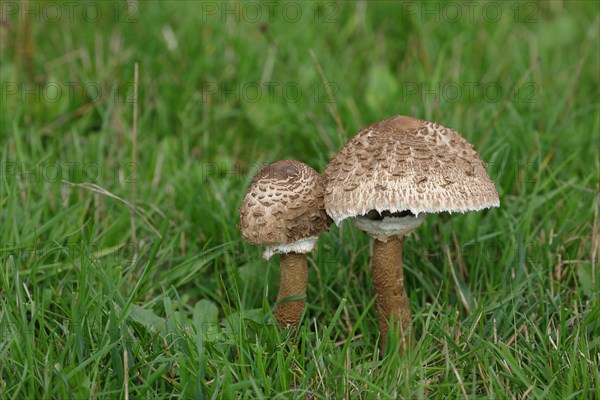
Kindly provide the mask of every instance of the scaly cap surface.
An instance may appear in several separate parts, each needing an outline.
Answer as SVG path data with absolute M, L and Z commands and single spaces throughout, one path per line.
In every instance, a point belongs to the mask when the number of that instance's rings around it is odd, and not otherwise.
M 486 166 L 470 144 L 457 132 L 439 124 L 405 116 L 395 116 L 364 128 L 344 146 L 326 167 L 323 174 L 326 186 L 324 200 L 327 212 L 337 224 L 344 219 L 366 214 L 371 210 L 396 212 L 408 210 L 413 213 L 464 212 L 499 206 L 498 193 L 485 170 Z
M 300 252 L 310 251 L 313 247 L 307 245 L 311 240 L 306 239 L 318 237 L 321 233 L 329 228 L 331 221 L 324 210 L 323 197 L 323 188 L 321 176 L 315 170 L 303 163 L 291 160 L 283 160 L 271 164 L 262 169 L 255 177 L 251 183 L 240 209 L 240 227 L 244 238 L 249 244 L 274 246 L 264 255 L 268 258 L 272 252 L 285 252 L 289 251 Z

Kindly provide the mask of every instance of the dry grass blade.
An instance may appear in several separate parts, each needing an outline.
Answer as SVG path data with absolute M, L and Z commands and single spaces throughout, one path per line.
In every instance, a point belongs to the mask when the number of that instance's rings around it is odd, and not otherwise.
M 132 164 L 135 168 L 137 164 L 137 159 L 136 155 L 137 151 L 137 119 L 138 97 L 138 63 L 135 63 L 134 68 L 134 76 L 133 111 L 132 142 Z M 135 179 L 131 181 L 130 202 L 132 206 L 130 210 L 130 223 L 132 235 L 132 239 L 134 243 L 137 243 L 137 236 L 135 224 L 135 213 L 136 187 Z M 137 258 L 137 254 L 135 258 Z
M 143 213 L 139 208 L 135 207 L 129 202 L 121 197 L 117 196 L 103 188 L 95 184 L 89 183 L 75 183 L 63 180 L 62 179 L 62 183 L 75 187 L 81 188 L 87 190 L 109 197 L 118 201 L 125 205 L 135 212 L 152 231 L 162 240 L 162 236 L 158 230 L 154 227 Z
M 444 245 L 444 250 L 446 254 L 450 267 L 455 285 L 460 298 L 463 305 L 468 314 L 471 315 L 471 307 L 468 299 L 469 295 L 465 293 L 458 277 L 457 271 L 455 269 L 451 256 L 449 248 L 447 245 Z

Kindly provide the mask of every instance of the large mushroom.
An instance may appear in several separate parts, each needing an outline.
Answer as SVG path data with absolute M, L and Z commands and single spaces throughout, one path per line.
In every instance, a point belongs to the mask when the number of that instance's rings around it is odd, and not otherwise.
M 304 309 L 307 283 L 307 264 L 306 253 L 312 251 L 320 234 L 329 228 L 331 221 L 324 210 L 322 181 L 320 176 L 314 169 L 298 161 L 282 160 L 268 165 L 258 172 L 251 183 L 240 209 L 240 227 L 244 239 L 250 244 L 267 246 L 263 256 L 266 260 L 276 253 L 280 253 L 280 267 L 281 275 L 280 288 L 274 313 L 279 325 L 283 328 L 294 326 L 299 322 Z
M 353 224 L 374 238 L 373 255 L 371 267 L 383 349 L 385 348 L 390 321 L 397 325 L 401 339 L 406 343 L 411 320 L 409 301 L 405 289 L 402 262 L 403 239 L 425 221 L 425 213 L 474 211 L 499 206 L 499 198 L 493 183 L 485 171 L 486 165 L 466 140 L 453 130 L 439 124 L 405 116 L 395 116 L 364 128 L 344 146 L 326 167 L 324 172 L 325 188 L 324 200 L 326 211 L 337 225 L 345 219 L 351 219 Z

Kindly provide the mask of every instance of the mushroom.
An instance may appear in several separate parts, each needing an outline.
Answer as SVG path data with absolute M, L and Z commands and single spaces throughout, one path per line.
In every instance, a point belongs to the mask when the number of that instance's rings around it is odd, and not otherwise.
M 354 225 L 374 238 L 373 257 L 371 266 L 383 351 L 386 344 L 388 328 L 392 319 L 396 325 L 405 348 L 411 320 L 409 301 L 405 289 L 402 262 L 403 239 L 424 222 L 426 213 L 453 212 L 465 212 L 499 206 L 499 198 L 493 183 L 485 171 L 486 166 L 470 144 L 455 131 L 439 124 L 405 116 L 395 116 L 364 128 L 344 146 L 326 167 L 324 172 L 325 190 L 324 200 L 326 211 L 337 225 L 345 219 L 350 219 Z
M 296 325 L 300 320 L 304 309 L 307 283 L 307 264 L 306 253 L 312 251 L 320 234 L 329 228 L 331 221 L 324 210 L 323 199 L 323 189 L 321 177 L 314 169 L 298 161 L 283 160 L 268 165 L 258 172 L 251 183 L 240 209 L 240 229 L 245 240 L 250 244 L 267 246 L 262 256 L 267 260 L 275 253 L 281 253 L 280 261 L 281 281 L 274 314 L 280 326 L 284 328 Z

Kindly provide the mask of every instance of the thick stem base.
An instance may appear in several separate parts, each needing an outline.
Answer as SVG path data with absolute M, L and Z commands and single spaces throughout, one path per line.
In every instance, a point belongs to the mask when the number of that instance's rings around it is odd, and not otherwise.
M 398 336 L 404 343 L 408 342 L 411 318 L 409 300 L 405 289 L 402 262 L 402 256 L 403 236 L 390 237 L 386 242 L 375 239 L 373 251 L 373 257 L 371 267 L 374 287 L 376 295 L 376 303 L 378 312 L 379 324 L 382 337 L 382 349 L 385 350 L 386 343 L 390 322 L 393 318 L 394 325 L 398 327 Z
M 274 311 L 275 316 L 280 326 L 284 329 L 298 324 L 302 315 L 305 305 L 305 298 L 306 294 L 308 266 L 307 265 L 306 254 L 288 253 L 280 255 L 280 263 L 281 279 L 279 292 L 277 298 L 277 305 Z M 286 301 L 282 300 L 292 296 L 303 296 L 302 299 Z

